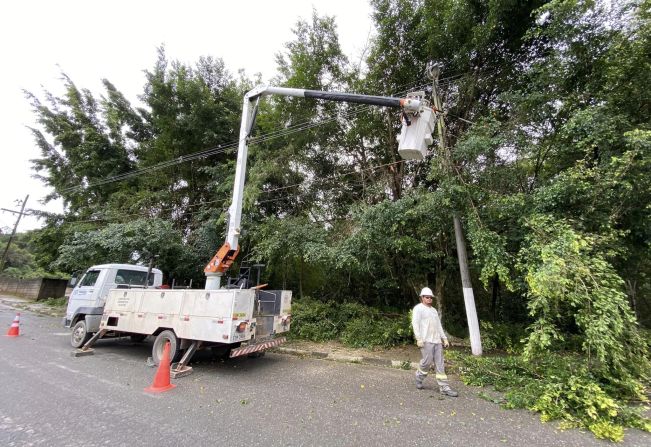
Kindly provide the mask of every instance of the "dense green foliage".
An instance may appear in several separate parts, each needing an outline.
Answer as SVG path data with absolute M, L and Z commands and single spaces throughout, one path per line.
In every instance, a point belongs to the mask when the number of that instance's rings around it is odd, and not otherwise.
M 68 279 L 70 275 L 52 268 L 44 268 L 38 265 L 38 245 L 35 241 L 35 232 L 29 233 L 17 233 L 8 248 L 2 275 L 10 277 L 26 279 L 47 278 L 63 278 Z M 6 235 L 0 234 L 0 247 L 3 247 L 3 252 L 9 241 L 10 236 Z
M 337 340 L 348 346 L 369 348 L 376 347 L 390 347 L 408 343 L 412 340 L 411 322 L 408 314 L 384 313 L 375 308 L 349 302 L 339 303 L 318 301 L 307 297 L 293 302 L 292 309 L 292 327 L 291 334 L 294 338 L 315 341 Z
M 558 420 L 561 428 L 581 427 L 592 431 L 597 437 L 620 442 L 624 436 L 624 427 L 633 427 L 651 432 L 651 422 L 642 415 L 644 408 L 633 409 L 618 393 L 620 384 L 612 381 L 605 380 L 585 366 L 581 358 L 569 355 L 548 354 L 540 357 L 533 361 L 526 361 L 522 356 L 490 357 L 479 358 L 460 354 L 452 355 L 464 382 L 469 385 L 480 386 L 490 385 L 501 394 L 497 397 L 492 397 L 487 393 L 481 394 L 486 398 L 501 404 L 506 408 L 525 408 L 540 413 L 542 422 Z M 643 390 L 638 386 L 634 392 L 643 399 Z
M 361 64 L 351 63 L 340 48 L 334 19 L 317 15 L 296 24 L 294 37 L 277 56 L 278 74 L 270 83 L 291 87 L 401 96 L 412 90 L 427 90 L 432 81 L 421 74 L 432 59 L 444 66 L 440 83 L 448 132 L 443 146 L 435 146 L 423 162 L 403 162 L 397 153 L 399 111 L 273 96 L 261 103 L 250 145 L 239 263 L 266 263 L 263 282 L 296 292 L 296 334 L 315 340 L 336 338 L 355 346 L 392 345 L 409 339 L 403 318 L 383 319 L 377 308 L 405 315 L 417 300 L 416 292 L 426 284 L 433 288 L 446 330 L 463 337 L 466 325 L 452 226 L 453 213 L 463 217 L 479 316 L 488 332 L 487 347 L 522 353 L 522 363 L 536 369 L 536 360 L 552 351 L 575 351 L 582 372 L 575 376 L 571 364 L 559 362 L 566 380 L 560 389 L 548 381 L 528 406 L 556 418 L 569 419 L 547 404 L 564 400 L 573 385 L 581 395 L 608 396 L 638 399 L 640 386 L 648 383 L 649 355 L 638 326 L 651 326 L 651 103 L 651 3 L 647 0 L 612 2 L 585 0 L 489 1 L 447 0 L 371 0 L 376 33 Z M 193 66 L 168 61 L 162 48 L 136 108 L 107 80 L 100 99 L 65 76 L 63 96 L 28 94 L 39 124 L 32 130 L 43 156 L 33 161 L 36 172 L 66 206 L 64 215 L 48 217 L 44 228 L 29 236 L 34 268 L 71 270 L 95 263 L 155 260 L 169 277 L 191 279 L 201 286 L 203 266 L 223 240 L 234 170 L 233 150 L 238 137 L 241 98 L 255 81 L 231 76 L 220 58 L 202 58 Z M 611 439 L 619 438 L 617 428 L 589 415 L 589 406 L 583 406 L 582 424 Z M 509 327 L 526 328 L 520 335 Z

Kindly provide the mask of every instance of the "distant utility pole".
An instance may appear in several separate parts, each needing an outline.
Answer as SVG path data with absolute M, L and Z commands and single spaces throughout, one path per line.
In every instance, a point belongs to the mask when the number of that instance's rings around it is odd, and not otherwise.
M 468 267 L 467 254 L 461 222 L 458 214 L 455 210 L 453 213 L 453 220 L 459 265 L 462 283 L 463 293 L 469 330 L 472 354 L 478 356 L 482 356 L 482 349 L 480 333 L 473 290 Z M 447 152 L 448 148 L 446 142 L 446 131 L 442 108 L 442 102 L 439 95 L 438 80 L 440 73 L 440 67 L 435 64 L 430 63 L 427 69 L 428 73 L 432 79 L 432 95 L 433 105 L 436 110 L 438 118 L 438 130 L 441 149 Z M 448 161 L 450 173 L 453 174 L 452 161 L 451 156 Z
M 4 271 L 5 263 L 9 248 L 14 237 L 19 223 L 21 218 L 24 214 L 24 211 L 29 195 L 27 195 L 24 200 L 22 204 L 21 210 L 18 214 L 18 216 L 11 235 L 4 250 L 0 264 L 0 273 Z

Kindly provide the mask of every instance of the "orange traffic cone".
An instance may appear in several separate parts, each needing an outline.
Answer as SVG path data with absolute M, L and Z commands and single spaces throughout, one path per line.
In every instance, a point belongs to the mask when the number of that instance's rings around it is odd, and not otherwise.
M 20 313 L 17 313 L 12 323 L 12 324 L 7 333 L 6 336 L 11 337 L 15 337 L 19 336 L 19 321 Z
M 170 342 L 168 341 L 165 345 L 162 357 L 159 364 L 159 367 L 155 376 L 152 386 L 145 388 L 145 391 L 155 393 L 167 391 L 177 386 L 170 383 Z

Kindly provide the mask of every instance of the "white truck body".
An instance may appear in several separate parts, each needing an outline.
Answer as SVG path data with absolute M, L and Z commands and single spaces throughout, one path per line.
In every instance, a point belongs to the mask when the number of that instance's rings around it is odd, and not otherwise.
M 269 337 L 289 331 L 292 291 L 269 291 L 249 289 L 189 290 L 118 290 L 109 291 L 99 329 L 147 335 L 155 335 L 166 329 L 172 330 L 179 339 L 224 344 L 231 344 Z

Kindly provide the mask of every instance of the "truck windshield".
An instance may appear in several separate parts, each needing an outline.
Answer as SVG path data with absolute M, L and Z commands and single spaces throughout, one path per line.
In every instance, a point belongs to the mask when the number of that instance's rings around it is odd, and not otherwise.
M 116 274 L 115 284 L 138 285 L 145 286 L 145 280 L 147 276 L 147 272 L 143 271 L 123 270 L 118 270 Z M 154 284 L 154 273 L 150 274 L 148 285 L 150 286 Z
M 91 270 L 86 273 L 80 283 L 80 287 L 87 286 L 94 286 L 97 281 L 100 271 L 98 270 Z

